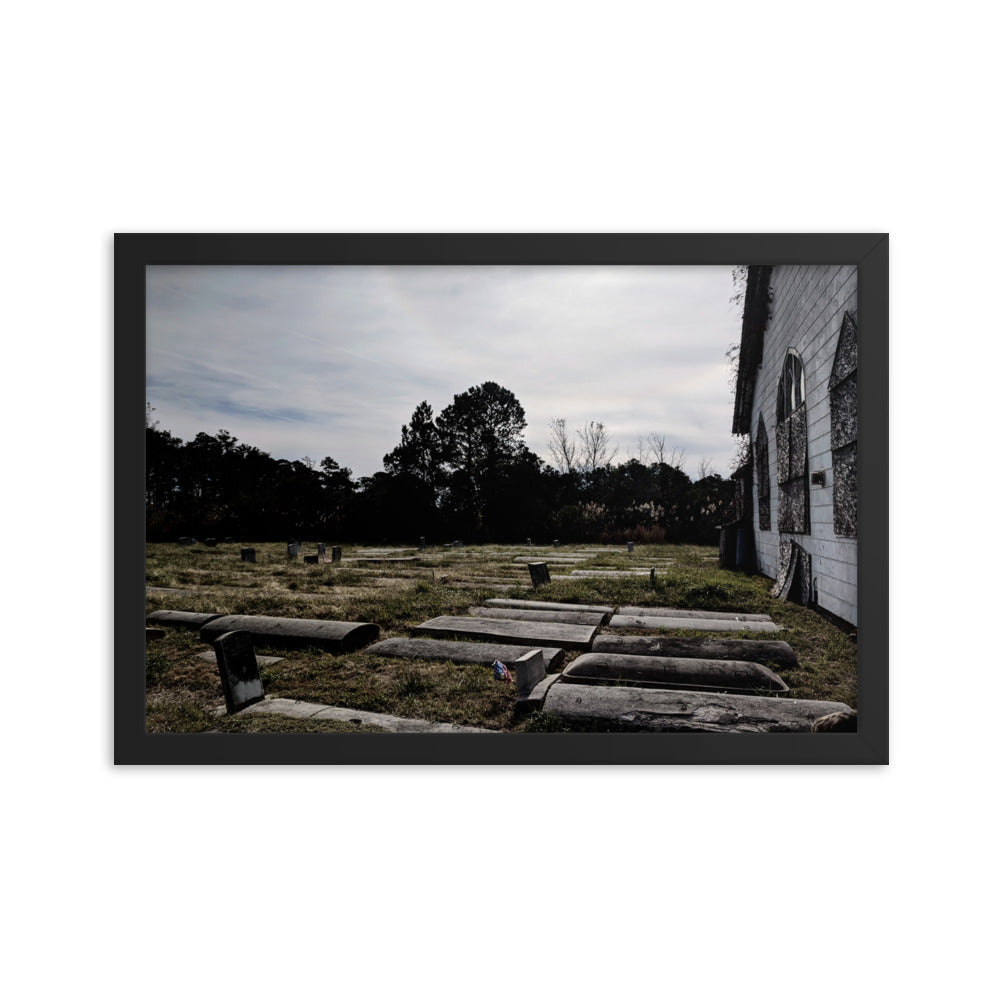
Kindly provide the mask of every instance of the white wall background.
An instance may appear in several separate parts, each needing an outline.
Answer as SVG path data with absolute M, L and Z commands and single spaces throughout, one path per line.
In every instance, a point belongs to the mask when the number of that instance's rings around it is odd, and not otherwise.
M 2 400 L 7 464 L 3 700 L 4 978 L 13 997 L 272 997 L 317 992 L 355 997 L 576 996 L 922 997 L 983 995 L 991 988 L 996 888 L 994 666 L 977 653 L 992 610 L 990 508 L 951 509 L 955 482 L 986 484 L 993 462 L 976 427 L 993 427 L 984 405 L 996 395 L 994 35 L 981 6 L 960 0 L 947 10 L 846 1 L 831 12 L 798 4 L 341 3 L 95 3 L 13 7 L 5 16 L 4 292 L 7 376 Z M 111 765 L 111 234 L 115 231 L 890 231 L 892 235 L 892 761 L 888 768 L 116 768 Z M 227 888 L 219 842 L 234 834 L 259 858 L 261 876 Z M 947 418 L 959 399 L 963 433 L 955 435 Z

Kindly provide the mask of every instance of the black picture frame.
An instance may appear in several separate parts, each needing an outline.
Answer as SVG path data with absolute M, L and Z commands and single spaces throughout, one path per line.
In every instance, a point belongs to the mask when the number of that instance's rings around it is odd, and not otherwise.
M 116 234 L 114 243 L 115 483 L 114 760 L 122 764 L 723 764 L 883 764 L 889 762 L 888 645 L 888 236 L 884 234 Z M 858 345 L 858 483 L 858 732 L 852 733 L 800 734 L 511 734 L 494 736 L 417 734 L 148 734 L 145 729 L 144 619 L 145 565 L 144 431 L 145 423 L 145 268 L 155 264 L 854 264 L 858 270 L 858 316 L 865 332 Z

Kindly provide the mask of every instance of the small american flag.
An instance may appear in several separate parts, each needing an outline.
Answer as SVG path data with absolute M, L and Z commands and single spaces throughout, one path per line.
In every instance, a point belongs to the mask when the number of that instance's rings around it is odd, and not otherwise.
M 497 660 L 492 664 L 494 677 L 499 680 L 509 683 L 514 683 L 514 679 L 509 670 L 503 663 Z

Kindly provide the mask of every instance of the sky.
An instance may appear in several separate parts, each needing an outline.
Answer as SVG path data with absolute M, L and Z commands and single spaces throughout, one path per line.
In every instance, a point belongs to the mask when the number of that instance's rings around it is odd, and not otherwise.
M 603 422 L 621 461 L 638 454 L 638 440 L 661 434 L 693 479 L 707 460 L 713 472 L 729 475 L 737 441 L 730 432 L 733 406 L 725 350 L 739 340 L 741 315 L 734 303 L 731 266 L 224 266 L 163 266 L 147 268 L 146 392 L 157 426 L 188 442 L 201 431 L 214 435 L 221 429 L 277 458 L 321 460 L 328 455 L 360 477 L 382 470 L 382 457 L 396 446 L 416 407 L 426 399 L 437 416 L 461 392 L 490 380 L 512 391 L 525 409 L 528 447 L 550 464 L 551 421 L 562 418 L 573 431 L 591 421 Z

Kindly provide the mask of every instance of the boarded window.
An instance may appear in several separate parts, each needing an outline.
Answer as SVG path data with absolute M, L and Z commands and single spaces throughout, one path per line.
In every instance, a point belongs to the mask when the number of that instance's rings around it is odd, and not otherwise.
M 836 536 L 857 537 L 857 325 L 852 315 L 845 312 L 829 384 L 831 415 L 831 446 L 833 454 L 833 477 L 834 529 Z
M 780 532 L 805 534 L 810 532 L 806 409 L 805 404 L 805 378 L 801 360 L 794 351 L 788 351 L 778 389 L 776 411 L 778 422 L 776 428 L 776 444 L 778 471 L 778 528 Z
M 754 448 L 755 462 L 755 475 L 757 486 L 757 496 L 758 518 L 760 530 L 765 531 L 771 531 L 770 504 L 769 451 L 766 429 L 761 415 L 758 421 L 757 435 Z

